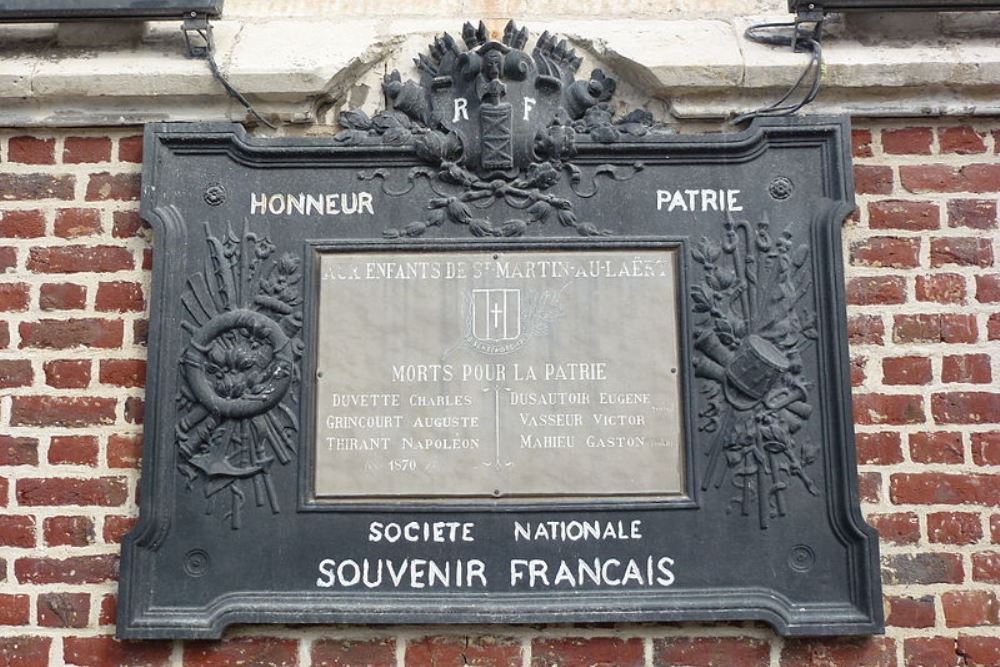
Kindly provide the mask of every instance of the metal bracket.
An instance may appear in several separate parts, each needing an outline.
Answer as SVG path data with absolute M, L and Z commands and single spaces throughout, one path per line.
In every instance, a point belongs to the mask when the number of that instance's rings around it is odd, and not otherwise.
M 804 4 L 797 7 L 792 38 L 792 49 L 796 52 L 808 51 L 809 47 L 803 47 L 799 42 L 810 39 L 820 42 L 822 35 L 822 26 L 825 13 L 821 2 Z
M 207 15 L 192 12 L 185 18 L 181 29 L 184 36 L 188 58 L 209 58 L 215 49 L 213 31 Z

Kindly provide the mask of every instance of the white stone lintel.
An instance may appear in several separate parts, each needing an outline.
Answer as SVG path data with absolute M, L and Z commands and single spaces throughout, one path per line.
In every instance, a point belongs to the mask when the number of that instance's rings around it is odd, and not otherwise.
M 0 26 L 0 124 L 15 126 L 66 126 L 131 124 L 157 120 L 246 120 L 245 110 L 227 97 L 204 61 L 186 57 L 178 24 L 149 24 L 139 38 L 123 44 L 86 46 L 86 32 L 75 27 L 72 41 L 47 38 L 44 27 Z M 764 20 L 788 20 L 787 16 L 692 20 L 563 20 L 558 22 L 526 21 L 534 36 L 547 29 L 567 37 L 586 58 L 580 74 L 600 66 L 622 81 L 627 103 L 652 98 L 665 102 L 679 118 L 715 118 L 755 108 L 778 96 L 798 77 L 809 56 L 748 41 L 742 33 L 748 25 Z M 411 59 L 443 27 L 458 35 L 463 19 L 331 19 L 248 17 L 214 22 L 218 61 L 228 80 L 266 114 L 282 123 L 315 123 L 322 108 L 347 104 L 379 105 L 378 81 L 383 71 L 398 68 L 413 76 Z M 1000 42 L 995 34 L 938 35 L 907 39 L 897 36 L 871 37 L 840 23 L 824 41 L 825 66 L 822 93 L 810 112 L 846 111 L 865 116 L 995 115 L 1000 109 Z

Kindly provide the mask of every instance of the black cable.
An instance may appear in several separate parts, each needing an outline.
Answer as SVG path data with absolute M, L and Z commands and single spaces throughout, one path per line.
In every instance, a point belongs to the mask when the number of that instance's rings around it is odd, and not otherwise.
M 767 45 L 785 47 L 800 46 L 812 53 L 810 61 L 795 82 L 781 98 L 762 108 L 736 116 L 729 121 L 730 124 L 739 124 L 756 117 L 765 116 L 785 116 L 795 113 L 814 100 L 819 91 L 822 75 L 822 48 L 818 39 L 819 26 L 809 35 L 795 35 L 794 31 L 799 30 L 798 24 L 791 22 L 783 23 L 767 23 L 750 26 L 744 33 L 748 40 Z M 799 102 L 792 104 L 785 104 L 812 73 L 812 77 L 808 90 Z M 768 33 L 760 34 L 760 30 L 772 30 L 778 28 L 792 28 L 794 34 Z
M 229 83 L 221 72 L 215 59 L 215 54 L 214 41 L 207 33 L 207 31 L 197 30 L 197 32 L 205 41 L 206 45 L 204 53 L 214 78 L 219 82 L 231 97 L 235 99 L 255 118 L 261 123 L 274 131 L 278 127 L 259 114 L 246 97 L 237 90 Z
M 744 32 L 744 36 L 749 40 L 762 44 L 776 46 L 792 46 L 793 40 L 791 36 L 782 34 L 757 34 L 761 30 L 769 30 L 777 28 L 792 28 L 794 31 L 797 27 L 797 22 L 775 22 L 769 23 L 756 24 L 748 27 Z

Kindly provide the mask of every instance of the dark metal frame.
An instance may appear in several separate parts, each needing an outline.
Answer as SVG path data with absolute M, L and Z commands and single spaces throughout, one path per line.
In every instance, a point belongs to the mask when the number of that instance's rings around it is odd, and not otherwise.
M 140 522 L 123 540 L 117 632 L 119 638 L 216 638 L 232 623 L 496 623 L 763 620 L 788 635 L 870 634 L 883 631 L 877 533 L 865 523 L 859 508 L 851 405 L 840 226 L 853 207 L 849 125 L 846 118 L 757 118 L 746 130 L 733 134 L 650 136 L 609 145 L 581 138 L 575 163 L 585 168 L 641 160 L 649 170 L 659 165 L 728 165 L 749 163 L 774 148 L 810 149 L 809 163 L 820 173 L 828 207 L 804 229 L 801 241 L 808 245 L 818 331 L 814 424 L 822 435 L 823 492 L 815 515 L 802 514 L 788 526 L 809 531 L 812 525 L 826 524 L 840 547 L 824 557 L 844 558 L 848 581 L 823 585 L 843 587 L 847 597 L 813 602 L 789 598 L 781 590 L 749 582 L 646 590 L 548 591 L 544 594 L 452 591 L 448 593 L 310 591 L 274 588 L 268 567 L 288 568 L 303 546 L 295 540 L 337 540 L 331 526 L 346 526 L 357 508 L 310 502 L 308 455 L 285 480 L 299 486 L 282 488 L 284 514 L 256 514 L 254 530 L 267 530 L 278 542 L 238 546 L 237 534 L 220 523 L 178 526 L 177 513 L 198 500 L 198 493 L 185 493 L 179 479 L 175 429 L 177 421 L 178 362 L 184 350 L 179 301 L 187 276 L 182 272 L 189 254 L 205 244 L 192 227 L 218 203 L 225 189 L 210 184 L 205 193 L 171 190 L 171 174 L 179 168 L 190 174 L 194 158 L 224 157 L 232 170 L 305 170 L 383 168 L 406 170 L 419 164 L 410 146 L 339 146 L 330 139 L 255 139 L 239 124 L 151 124 L 146 127 L 141 214 L 153 226 L 155 239 Z M 360 244 L 381 249 L 520 247 L 596 248 L 678 243 L 681 239 L 659 236 L 649 222 L 625 236 L 580 239 L 553 223 L 532 237 L 506 241 L 469 239 L 461 225 L 441 228 L 435 240 L 379 240 L 376 228 Z M 730 542 L 704 546 L 706 555 L 727 559 L 768 552 L 778 529 L 761 530 L 748 518 L 706 511 L 707 493 L 698 491 L 698 471 L 689 470 L 692 507 L 665 504 L 654 509 L 665 532 L 674 520 L 695 513 L 702 522 L 723 522 L 732 528 Z M 201 556 L 216 558 L 219 577 L 237 576 L 239 583 L 220 589 L 190 562 L 178 563 L 188 541 L 163 552 L 180 531 L 187 540 L 194 529 Z M 214 591 L 207 604 L 162 603 L 163 591 Z M 689 420 L 698 399 L 690 365 L 682 372 L 685 407 Z M 507 516 L 520 505 L 485 502 L 470 503 L 486 513 Z M 609 517 L 638 505 L 610 500 L 597 503 Z M 321 241 L 309 237 L 292 241 L 303 260 Z M 690 319 L 682 321 L 684 362 L 690 364 Z M 301 424 L 310 425 L 308 390 L 299 404 Z M 689 293 L 682 293 L 679 310 L 684 316 L 694 308 Z M 304 332 L 306 351 L 311 349 L 313 315 L 309 315 Z M 375 504 L 383 514 L 399 513 L 400 507 L 390 502 Z M 313 353 L 307 352 L 302 365 L 305 378 L 312 372 Z M 299 436 L 300 453 L 310 445 L 308 427 Z M 313 302 L 315 286 L 306 279 L 305 304 Z M 338 232 L 332 226 L 324 245 L 337 245 Z M 698 455 L 689 440 L 685 459 L 690 462 Z M 688 280 L 693 268 L 685 256 L 683 268 Z M 407 511 L 442 511 L 440 506 Z M 210 172 L 209 180 L 228 175 Z M 697 533 L 685 538 L 700 544 Z
M 222 11 L 224 0 L 0 0 L 0 22 L 35 22 L 114 19 L 127 20 L 163 20 L 197 16 L 218 17 Z

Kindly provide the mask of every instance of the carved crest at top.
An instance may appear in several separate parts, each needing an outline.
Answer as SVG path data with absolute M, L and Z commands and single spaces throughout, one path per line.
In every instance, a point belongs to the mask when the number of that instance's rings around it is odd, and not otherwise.
M 615 81 L 596 69 L 588 81 L 574 79 L 581 60 L 567 43 L 545 32 L 538 39 L 530 54 L 524 50 L 529 38 L 527 30 L 512 23 L 507 24 L 501 41 L 491 40 L 484 23 L 475 28 L 467 22 L 463 29 L 464 49 L 447 33 L 436 39 L 426 55 L 421 54 L 416 61 L 421 74 L 420 85 L 410 82 L 403 84 L 395 73 L 387 79 L 385 89 L 395 108 L 432 128 L 443 128 L 456 133 L 463 143 L 465 166 L 477 172 L 504 171 L 525 166 L 536 159 L 557 156 L 566 143 L 565 139 L 547 131 L 549 126 L 566 127 L 573 121 L 582 121 L 587 110 L 610 99 L 615 89 Z
M 591 197 L 594 191 L 579 191 L 582 171 L 569 162 L 576 153 L 577 135 L 588 135 L 591 142 L 612 143 L 624 137 L 637 138 L 657 129 L 648 111 L 635 110 L 615 122 L 610 102 L 617 83 L 598 68 L 585 79 L 575 78 L 582 60 L 566 42 L 544 31 L 529 53 L 526 49 L 529 38 L 527 30 L 508 22 L 500 41 L 494 40 L 482 22 L 476 27 L 466 22 L 460 42 L 444 32 L 415 60 L 421 81 L 403 80 L 397 70 L 386 76 L 383 85 L 390 108 L 370 118 L 360 110 L 345 111 L 339 119 L 344 128 L 335 138 L 341 144 L 411 145 L 421 161 L 432 166 L 435 172 L 414 172 L 410 178 L 427 177 L 440 197 L 429 204 L 430 209 L 443 211 L 401 229 L 387 230 L 387 236 L 416 236 L 448 219 L 468 226 L 478 236 L 521 235 L 528 225 L 552 217 L 586 235 L 607 233 L 591 224 L 577 221 L 570 201 L 545 194 L 568 173 L 570 189 L 579 197 Z M 529 211 L 528 216 L 498 222 L 475 217 L 464 204 L 501 198 L 512 208 Z M 634 163 L 630 172 L 608 164 L 597 167 L 592 176 L 604 175 L 624 181 L 643 167 Z M 384 177 L 378 171 L 360 176 L 365 180 Z M 443 191 L 449 186 L 458 186 L 459 191 Z

